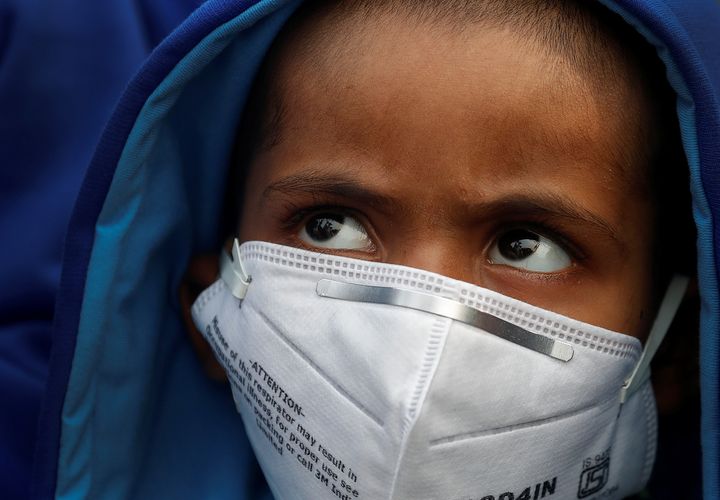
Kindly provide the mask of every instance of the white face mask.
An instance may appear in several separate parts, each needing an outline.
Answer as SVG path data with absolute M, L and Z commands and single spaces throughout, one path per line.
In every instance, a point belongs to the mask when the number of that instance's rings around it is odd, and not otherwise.
M 355 499 L 534 500 L 545 498 L 620 498 L 641 490 L 650 476 L 655 454 L 656 414 L 647 365 L 682 296 L 685 285 L 674 282 L 644 353 L 639 340 L 555 314 L 476 286 L 417 269 L 320 254 L 267 243 L 251 242 L 239 247 L 235 241 L 233 261 L 224 257 L 222 277 L 199 297 L 193 307 L 193 317 L 227 372 L 236 404 L 258 459 L 277 500 Z

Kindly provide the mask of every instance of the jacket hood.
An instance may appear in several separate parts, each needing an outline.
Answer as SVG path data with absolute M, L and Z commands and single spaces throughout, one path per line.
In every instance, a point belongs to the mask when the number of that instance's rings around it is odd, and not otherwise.
M 177 291 L 190 255 L 219 248 L 221 211 L 235 134 L 254 76 L 268 48 L 301 0 L 209 0 L 156 49 L 125 93 L 103 135 L 80 192 L 67 235 L 61 285 L 57 301 L 49 382 L 41 418 L 35 472 L 36 496 L 43 498 L 254 498 L 269 497 L 228 390 L 206 379 L 187 341 L 180 318 Z M 718 351 L 720 347 L 720 303 L 718 299 L 718 246 L 720 207 L 720 42 L 717 37 L 720 5 L 710 0 L 602 0 L 652 43 L 665 65 L 668 79 L 677 95 L 677 111 L 690 173 L 693 208 L 698 237 L 698 275 L 702 300 L 700 338 L 701 367 L 703 486 L 705 498 L 714 498 L 720 490 L 718 381 Z

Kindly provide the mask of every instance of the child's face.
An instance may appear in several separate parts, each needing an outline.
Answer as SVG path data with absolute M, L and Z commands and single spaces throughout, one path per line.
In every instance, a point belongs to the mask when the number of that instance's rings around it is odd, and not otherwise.
M 640 337 L 646 334 L 652 315 L 653 205 L 643 181 L 646 171 L 635 158 L 642 156 L 642 119 L 630 125 L 623 116 L 644 116 L 637 82 L 610 81 L 606 92 L 592 77 L 517 39 L 507 31 L 473 27 L 458 35 L 439 34 L 407 22 L 371 25 L 332 46 L 300 53 L 287 44 L 274 78 L 284 106 L 278 143 L 259 152 L 250 166 L 240 230 L 240 240 L 263 240 L 307 249 L 417 267 L 476 284 L 576 319 Z

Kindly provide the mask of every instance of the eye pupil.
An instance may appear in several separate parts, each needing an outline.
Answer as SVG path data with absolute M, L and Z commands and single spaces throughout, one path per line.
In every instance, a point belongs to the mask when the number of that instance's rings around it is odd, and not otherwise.
M 345 217 L 338 214 L 321 214 L 312 218 L 307 222 L 306 227 L 307 234 L 315 241 L 324 242 L 329 240 L 336 236 L 339 233 L 343 226 Z
M 535 253 L 540 245 L 540 235 L 526 230 L 519 229 L 510 231 L 502 236 L 498 243 L 498 248 L 503 257 L 513 261 L 517 261 L 525 259 Z

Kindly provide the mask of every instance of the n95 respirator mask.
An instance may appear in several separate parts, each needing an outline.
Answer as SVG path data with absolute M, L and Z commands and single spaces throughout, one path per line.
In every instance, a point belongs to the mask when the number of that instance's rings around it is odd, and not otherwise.
M 232 257 L 223 256 L 221 279 L 203 292 L 193 306 L 194 320 L 226 370 L 235 401 L 251 443 L 273 493 L 278 500 L 366 499 L 523 500 L 582 498 L 617 499 L 641 490 L 649 478 L 656 450 L 656 412 L 647 366 L 685 291 L 682 280 L 673 281 L 645 349 L 636 338 L 577 321 L 473 285 L 417 269 L 326 255 L 262 242 L 236 243 Z

